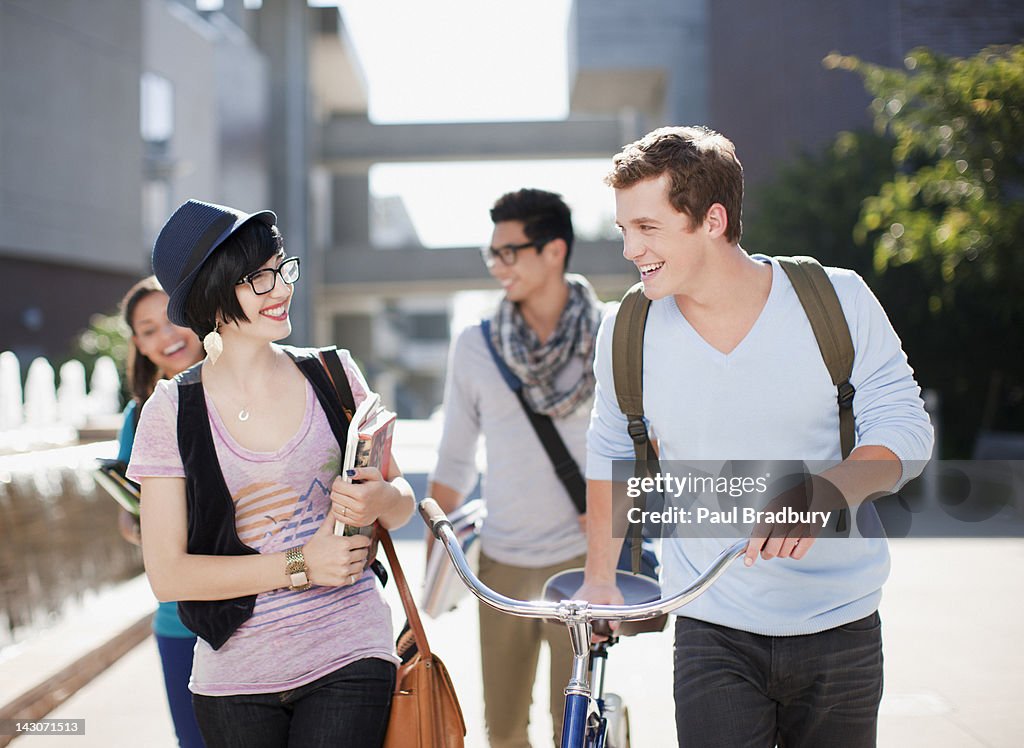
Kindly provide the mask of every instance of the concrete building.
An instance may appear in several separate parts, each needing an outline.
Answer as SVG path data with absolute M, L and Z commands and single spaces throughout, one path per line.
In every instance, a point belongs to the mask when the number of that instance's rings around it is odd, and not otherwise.
M 116 298 L 143 269 L 142 236 L 142 202 L 143 144 L 139 135 L 140 77 L 143 67 L 142 6 L 105 0 L 89 3 L 42 3 L 2 0 L 0 7 L 0 257 L 3 261 L 3 292 L 0 296 L 0 348 L 14 350 L 23 361 L 37 354 L 66 354 L 69 338 L 108 300 Z
M 94 311 L 109 311 L 132 281 L 146 272 L 152 239 L 171 209 L 187 197 L 202 197 L 251 209 L 275 209 L 290 253 L 303 257 L 302 289 L 292 306 L 295 344 L 345 344 L 360 360 L 375 386 L 405 416 L 425 416 L 440 402 L 454 292 L 494 287 L 474 247 L 423 248 L 401 200 L 375 201 L 368 186 L 373 164 L 428 161 L 607 158 L 628 141 L 663 123 L 707 122 L 735 139 L 752 185 L 760 184 L 797 151 L 819 147 L 841 130 L 868 125 L 867 96 L 856 76 L 822 69 L 821 59 L 834 49 L 893 66 L 918 43 L 963 56 L 992 43 L 1018 41 L 1024 31 L 1024 6 L 1003 0 L 865 0 L 859 3 L 762 3 L 751 0 L 573 0 L 568 34 L 570 117 L 556 122 L 375 125 L 368 120 L 365 78 L 338 11 L 291 0 L 225 1 L 219 10 L 199 12 L 189 0 L 98 0 L 58 3 L 0 0 L 0 254 L 5 270 L 0 304 L 0 349 L 13 349 L 24 362 L 41 353 L 60 360 Z M 580 242 L 572 263 L 607 296 L 618 295 L 634 278 L 615 241 Z
M 753 0 L 636 0 L 627 4 L 610 0 L 574 0 L 570 53 L 574 79 L 571 102 L 574 111 L 627 112 L 649 125 L 703 123 L 721 131 L 736 143 L 750 187 L 761 184 L 800 151 L 814 151 L 830 141 L 838 131 L 870 127 L 869 98 L 858 76 L 822 67 L 823 57 L 836 51 L 890 67 L 900 67 L 907 52 L 920 45 L 953 56 L 970 56 L 989 45 L 1019 43 L 1024 36 L 1024 4 L 1010 0 L 879 0 L 769 3 Z
M 604 157 L 636 134 L 609 116 L 566 122 L 467 125 L 375 126 L 368 122 L 366 82 L 337 10 L 283 0 L 264 0 L 255 11 L 239 0 L 226 0 L 218 10 L 201 12 L 188 0 L 109 0 L 57 4 L 0 0 L 0 252 L 7 269 L 0 306 L 0 349 L 14 350 L 23 362 L 42 354 L 59 361 L 68 354 L 71 340 L 95 312 L 110 312 L 132 281 L 148 272 L 152 240 L 171 210 L 190 196 L 251 208 L 273 207 L 290 251 L 304 259 L 303 291 L 293 302 L 294 343 L 338 343 L 351 348 L 383 395 L 405 415 L 426 415 L 440 401 L 453 292 L 492 286 L 475 247 L 424 250 L 400 201 L 373 202 L 369 189 L 369 167 L 384 161 Z M 604 243 L 580 252 L 576 267 L 617 293 L 628 281 L 628 266 Z
M 225 14 L 202 15 L 178 3 L 161 0 L 41 3 L 24 0 L 0 0 L 0 252 L 5 268 L 0 306 L 0 349 L 15 351 L 23 362 L 41 354 L 59 360 L 69 354 L 71 340 L 96 312 L 110 312 L 133 281 L 149 272 L 151 243 L 170 210 L 188 196 L 202 195 L 243 205 L 262 205 L 268 201 L 269 174 L 265 157 L 268 129 L 267 64 L 248 36 Z

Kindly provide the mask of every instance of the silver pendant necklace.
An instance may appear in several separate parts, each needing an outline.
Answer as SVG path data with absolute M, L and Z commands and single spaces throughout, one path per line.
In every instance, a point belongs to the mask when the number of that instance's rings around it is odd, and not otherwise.
M 237 415 L 237 420 L 240 422 L 245 422 L 249 420 L 251 414 L 249 408 L 243 404 Z M 281 356 L 277 355 L 270 373 L 272 378 L 276 373 L 277 365 Z

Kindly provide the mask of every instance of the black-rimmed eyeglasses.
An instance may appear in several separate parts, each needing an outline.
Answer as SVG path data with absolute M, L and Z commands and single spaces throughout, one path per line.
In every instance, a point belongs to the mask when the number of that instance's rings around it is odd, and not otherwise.
M 527 248 L 535 247 L 539 253 L 550 240 L 545 239 L 526 242 L 521 244 L 509 244 L 498 247 L 488 246 L 481 247 L 481 254 L 484 261 L 489 268 L 498 258 L 505 266 L 511 266 L 516 263 L 519 251 Z
M 278 275 L 286 284 L 293 284 L 298 280 L 300 273 L 300 258 L 293 257 L 283 261 L 276 269 L 267 268 L 255 271 L 241 278 L 235 285 L 241 285 L 247 283 L 251 286 L 255 294 L 262 295 L 270 292 L 275 288 Z

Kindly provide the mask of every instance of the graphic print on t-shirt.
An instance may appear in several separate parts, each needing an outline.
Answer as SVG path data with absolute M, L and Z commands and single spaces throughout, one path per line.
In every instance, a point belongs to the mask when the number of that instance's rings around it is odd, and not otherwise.
M 236 508 L 236 530 L 241 541 L 254 549 L 286 548 L 301 542 L 311 536 L 324 520 L 330 506 L 329 496 L 330 490 L 319 478 L 314 478 L 304 495 L 296 496 L 294 488 L 277 482 L 259 482 L 248 485 L 233 496 Z

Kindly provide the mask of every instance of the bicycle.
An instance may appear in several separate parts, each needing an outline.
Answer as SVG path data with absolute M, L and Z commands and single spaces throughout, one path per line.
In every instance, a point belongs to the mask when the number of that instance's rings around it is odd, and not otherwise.
M 661 598 L 659 585 L 652 579 L 617 571 L 617 582 L 625 599 L 625 605 L 605 605 L 567 598 L 582 584 L 582 570 L 571 570 L 555 575 L 546 582 L 544 600 L 534 601 L 515 600 L 495 592 L 480 582 L 471 569 L 450 521 L 433 499 L 425 498 L 419 504 L 419 513 L 433 534 L 443 545 L 461 580 L 479 600 L 501 612 L 522 617 L 557 620 L 568 628 L 574 655 L 571 675 L 565 690 L 565 704 L 561 748 L 630 748 L 628 708 L 616 694 L 604 693 L 604 672 L 608 649 L 620 636 L 662 629 L 668 613 L 690 602 L 708 589 L 735 559 L 743 555 L 748 541 L 738 541 L 721 553 L 688 587 L 666 599 Z M 610 638 L 591 645 L 591 635 L 595 632 Z M 622 622 L 613 635 L 606 621 Z

